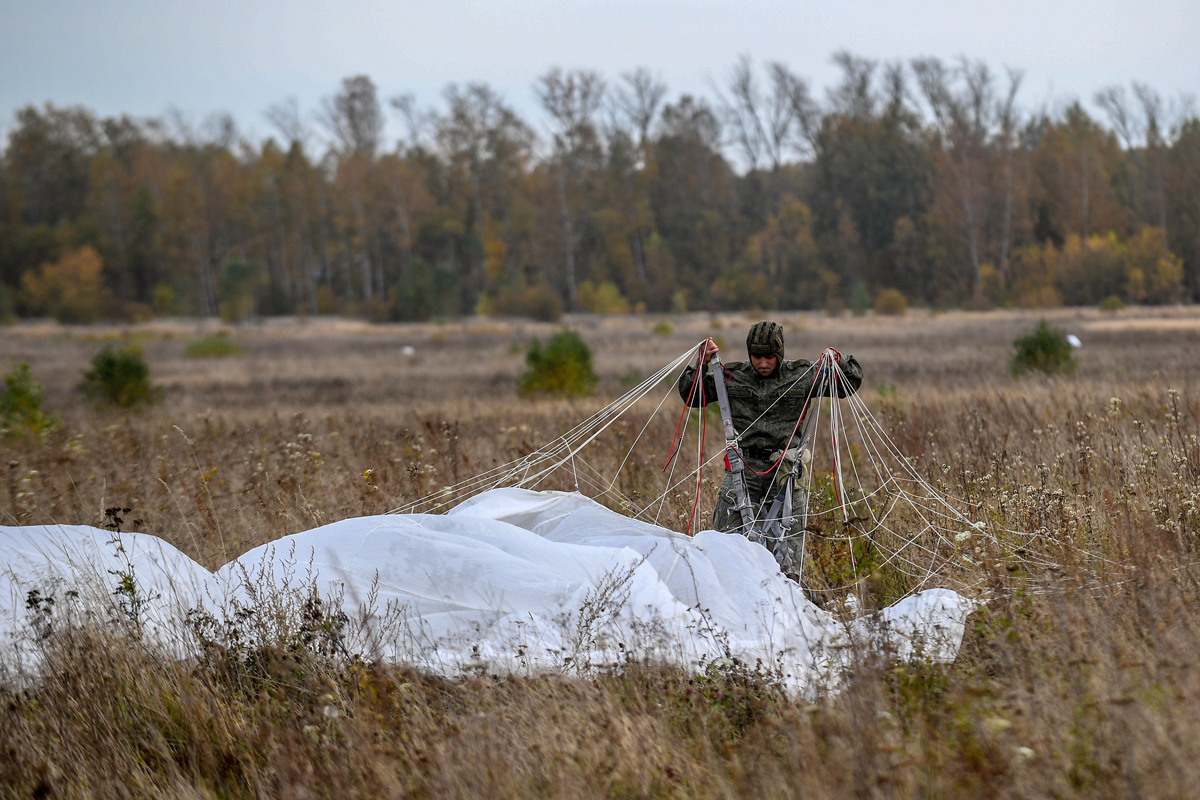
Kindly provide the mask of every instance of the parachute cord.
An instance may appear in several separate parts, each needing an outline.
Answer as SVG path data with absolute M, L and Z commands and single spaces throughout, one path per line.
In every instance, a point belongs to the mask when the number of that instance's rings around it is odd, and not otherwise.
M 831 437 L 833 453 L 835 477 L 834 484 L 835 497 L 842 510 L 843 520 L 849 519 L 846 507 L 838 435 L 838 431 L 841 427 L 840 419 L 836 422 L 837 399 L 838 381 L 840 370 L 830 353 L 830 347 L 822 355 L 821 362 L 823 363 L 830 382 L 831 412 L 830 418 L 831 424 Z
M 697 367 L 685 406 L 681 411 L 667 459 L 661 471 L 665 473 L 673 458 L 678 454 L 677 446 L 680 442 L 680 431 L 686 415 L 691 407 L 691 403 L 696 391 L 697 383 L 700 384 L 701 399 L 703 398 L 702 361 L 702 349 L 706 343 L 701 343 L 701 351 L 697 357 Z
M 687 531 L 689 536 L 694 535 L 694 522 L 698 509 L 703 476 L 706 429 L 706 416 L 704 385 L 702 379 L 699 386 L 700 404 L 699 409 L 701 420 L 698 459 L 697 464 L 697 476 L 696 489 L 693 508 L 689 518 Z

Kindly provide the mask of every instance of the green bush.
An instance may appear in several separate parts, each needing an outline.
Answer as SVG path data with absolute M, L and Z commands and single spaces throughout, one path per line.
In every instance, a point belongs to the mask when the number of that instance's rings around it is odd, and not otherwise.
M 1059 330 L 1050 327 L 1043 318 L 1033 332 L 1017 338 L 1014 342 L 1015 351 L 1010 361 L 1010 373 L 1015 377 L 1034 370 L 1049 374 L 1060 373 L 1068 374 L 1074 371 L 1077 365 L 1070 345 L 1065 334 Z
M 870 296 L 868 291 L 866 285 L 860 282 L 855 284 L 852 289 L 847 305 L 855 316 L 862 316 L 871 306 Z
M 537 338 L 533 339 L 526 352 L 527 369 L 520 379 L 518 386 L 519 392 L 525 396 L 540 395 L 563 396 L 589 396 L 598 380 L 592 366 L 592 353 L 576 331 L 565 329 L 553 335 L 544 347 Z
M 1115 312 L 1125 309 L 1125 304 L 1118 295 L 1114 294 L 1109 296 L 1099 303 L 1099 310 L 1107 312 Z
M 189 341 L 185 346 L 185 356 L 195 358 L 211 358 L 243 355 L 245 351 L 243 347 L 231 340 L 227 332 L 220 332 Z
M 57 426 L 58 420 L 56 416 L 47 414 L 42 411 L 45 391 L 32 375 L 28 363 L 15 363 L 13 368 L 4 378 L 4 390 L 0 395 L 0 433 L 10 435 L 27 432 L 39 438 L 43 437 Z
M 84 380 L 80 387 L 86 397 L 98 406 L 116 406 L 122 408 L 131 408 L 156 402 L 162 392 L 151 384 L 150 370 L 140 347 L 135 346 L 119 349 L 107 346 L 94 356 L 91 362 L 92 369 L 84 371 Z
M 664 320 L 660 320 L 653 326 L 653 333 L 662 336 L 667 336 L 673 334 L 673 328 L 669 323 Z

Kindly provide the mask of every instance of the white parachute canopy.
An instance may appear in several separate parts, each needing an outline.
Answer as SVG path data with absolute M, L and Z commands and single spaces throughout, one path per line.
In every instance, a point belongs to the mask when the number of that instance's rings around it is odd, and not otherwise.
M 917 651 L 935 661 L 954 659 L 972 602 L 950 590 L 935 589 L 916 594 L 875 616 L 844 625 L 808 601 L 797 584 L 784 578 L 768 551 L 739 535 L 706 531 L 691 537 L 624 517 L 578 494 L 510 489 L 485 492 L 444 515 L 386 515 L 343 520 L 254 549 L 212 574 L 163 541 L 148 534 L 120 534 L 119 545 L 111 532 L 80 526 L 0 528 L 0 635 L 17 658 L 7 668 L 18 672 L 36 669 L 38 631 L 63 621 L 63 608 L 44 611 L 45 597 L 93 615 L 125 616 L 129 598 L 113 591 L 125 574 L 133 574 L 141 597 L 142 635 L 184 658 L 194 646 L 186 616 L 200 607 L 224 620 L 279 600 L 279 593 L 313 587 L 325 598 L 339 598 L 350 619 L 350 639 L 365 657 L 407 664 L 448 676 L 483 670 L 490 674 L 556 671 L 580 674 L 635 658 L 672 663 L 693 670 L 728 657 L 775 672 L 791 690 L 809 697 L 836 686 L 852 641 L 869 642 L 905 658 Z
M 853 645 L 866 644 L 904 658 L 916 653 L 940 662 L 955 658 L 973 601 L 966 598 L 981 573 L 972 566 L 981 553 L 1030 562 L 1036 535 L 1001 529 L 970 504 L 949 499 L 924 479 L 857 394 L 806 403 L 804 447 L 812 454 L 797 486 L 796 524 L 787 534 L 803 554 L 799 584 L 784 577 L 769 550 L 737 534 L 695 530 L 695 509 L 684 533 L 659 525 L 666 500 L 700 498 L 702 476 L 716 477 L 725 449 L 705 452 L 703 413 L 684 412 L 675 427 L 681 444 L 658 478 L 641 476 L 639 488 L 659 479 L 658 495 L 630 497 L 620 491 L 620 474 L 662 408 L 679 409 L 674 379 L 698 354 L 691 348 L 631 390 L 541 449 L 381 516 L 343 520 L 256 548 L 211 574 L 164 541 L 145 534 L 120 534 L 79 526 L 0 528 L 0 637 L 12 671 L 36 671 L 39 640 L 75 615 L 132 620 L 140 633 L 178 657 L 190 657 L 207 637 L 219 639 L 233 626 L 246 625 L 260 638 L 284 632 L 314 595 L 335 618 L 338 649 L 443 674 L 560 671 L 580 675 L 633 658 L 655 659 L 692 669 L 730 657 L 774 672 L 795 691 L 809 696 L 836 685 Z M 845 623 L 808 600 L 801 583 L 829 608 L 851 608 L 870 578 L 895 603 L 887 609 Z M 812 367 L 835 386 L 846 378 L 831 350 Z M 614 448 L 611 427 L 623 416 L 636 435 Z M 690 425 L 696 436 L 692 469 L 680 455 Z M 595 451 L 621 458 L 608 474 L 593 464 Z M 557 484 L 577 487 L 575 492 L 538 491 Z

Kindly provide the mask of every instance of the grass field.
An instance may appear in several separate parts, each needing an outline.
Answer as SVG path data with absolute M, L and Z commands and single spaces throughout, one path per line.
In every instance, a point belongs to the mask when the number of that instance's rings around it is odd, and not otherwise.
M 1047 530 L 1043 554 L 1057 566 L 1035 573 L 981 552 L 974 581 L 988 601 L 972 618 L 959 660 L 949 668 L 881 663 L 864 654 L 845 691 L 812 705 L 786 698 L 764 676 L 737 664 L 699 677 L 636 662 L 593 680 L 549 676 L 449 681 L 282 644 L 245 657 L 215 654 L 195 665 L 166 662 L 118 629 L 59 630 L 44 643 L 52 669 L 37 688 L 0 690 L 0 793 L 7 797 L 274 797 L 487 796 L 620 797 L 1190 797 L 1200 783 L 1200 564 L 1200 403 L 1193 385 L 1200 359 L 1200 312 L 1177 308 L 1047 311 L 1047 320 L 1084 341 L 1072 376 L 1008 378 L 1010 343 L 1040 319 L 1030 312 L 923 313 L 885 319 L 782 313 L 790 357 L 814 357 L 827 345 L 857 356 L 867 373 L 861 395 L 925 477 L 1016 530 Z M 28 361 L 62 424 L 42 442 L 31 437 L 0 439 L 1 524 L 102 523 L 106 507 L 129 507 L 126 527 L 160 535 L 211 569 L 266 541 L 338 519 L 385 511 L 540 446 L 706 335 L 718 336 L 730 358 L 739 358 L 750 316 L 693 314 L 685 317 L 568 317 L 592 348 L 601 382 L 596 398 L 530 402 L 515 393 L 526 341 L 558 329 L 530 322 L 474 319 L 440 325 L 375 325 L 333 320 L 282 320 L 229 330 L 231 356 L 187 357 L 187 343 L 214 334 L 220 325 L 172 321 L 114 328 L 23 325 L 0 330 L 0 366 Z M 93 410 L 76 390 L 91 355 L 107 342 L 140 344 L 163 392 L 163 402 L 139 413 Z M 648 498 L 669 443 L 678 404 L 669 405 L 620 479 L 628 496 Z M 630 421 L 596 457 L 598 469 L 611 468 L 636 429 Z M 680 493 L 666 522 L 677 527 L 688 500 Z

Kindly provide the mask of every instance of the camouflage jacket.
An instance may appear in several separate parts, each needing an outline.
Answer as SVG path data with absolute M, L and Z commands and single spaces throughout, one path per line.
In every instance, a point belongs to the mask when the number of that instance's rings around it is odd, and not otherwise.
M 748 361 L 725 363 L 727 389 L 733 425 L 738 434 L 743 454 L 749 459 L 760 463 L 766 460 L 770 452 L 782 449 L 796 426 L 812 389 L 815 373 L 812 363 L 806 360 L 783 360 L 774 376 L 762 378 Z M 848 381 L 838 381 L 838 396 L 843 397 L 858 390 L 863 380 L 863 369 L 853 356 L 843 356 L 840 365 Z M 698 408 L 702 401 L 698 386 L 693 388 L 696 369 L 694 364 L 685 369 L 678 382 L 678 390 L 685 403 Z M 703 404 L 717 403 L 716 390 L 711 369 L 704 376 Z M 826 385 L 820 396 L 829 396 L 831 387 Z

